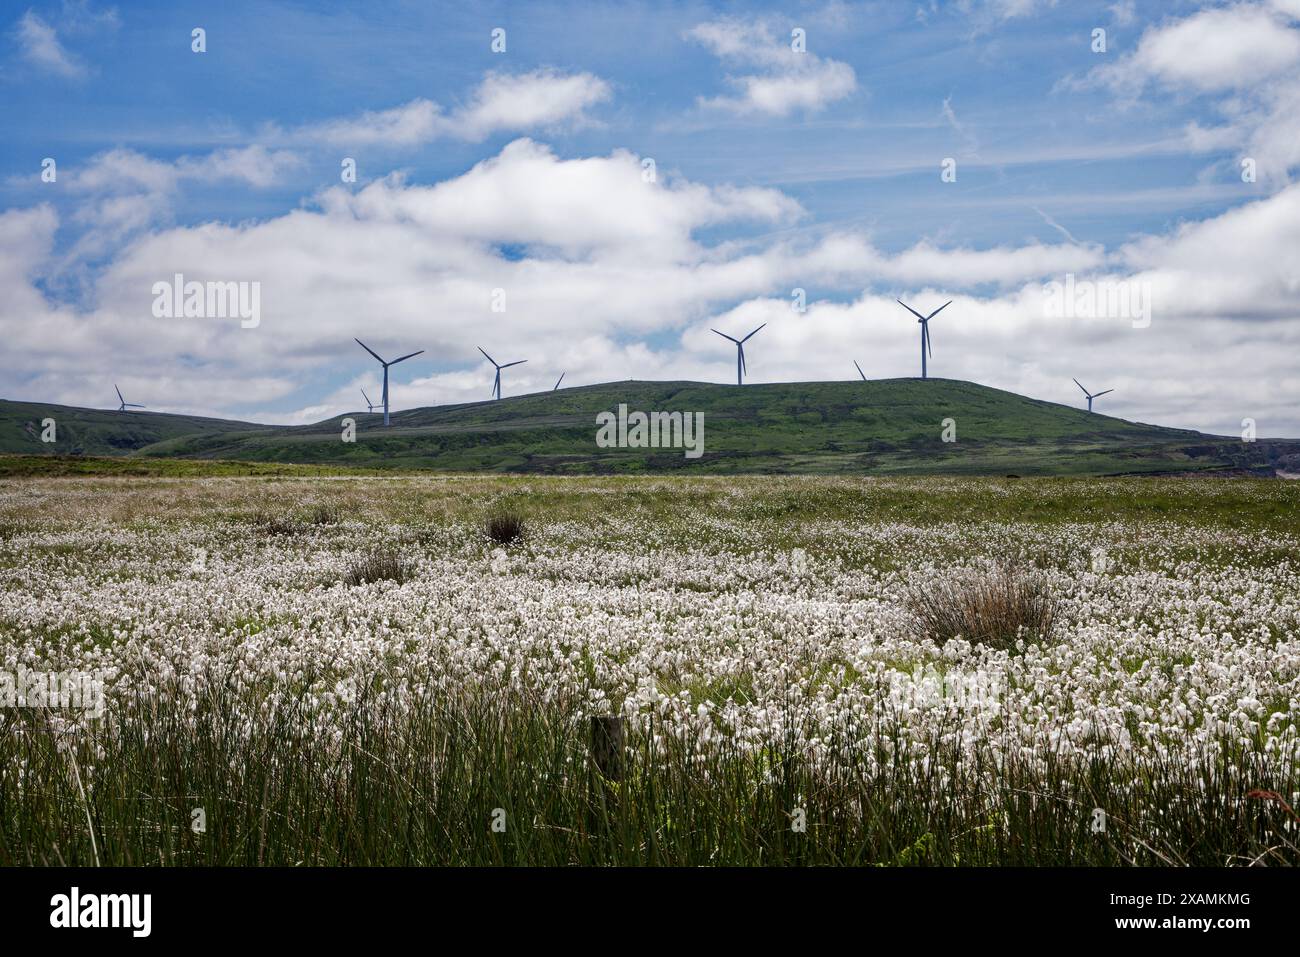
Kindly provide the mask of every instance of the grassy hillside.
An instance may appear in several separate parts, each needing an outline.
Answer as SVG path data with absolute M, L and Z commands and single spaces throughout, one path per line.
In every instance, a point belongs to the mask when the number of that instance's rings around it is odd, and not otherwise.
M 359 476 L 378 474 L 373 471 L 353 469 L 334 465 L 300 465 L 296 464 L 193 459 L 146 458 L 138 456 L 24 455 L 0 453 L 0 479 L 21 478 L 84 477 L 159 478 L 163 479 L 225 477 L 300 478 L 312 477 Z
M 274 429 L 236 421 L 135 410 L 124 412 L 79 408 L 48 404 L 0 400 L 0 453 L 18 454 L 95 455 L 125 455 L 159 442 L 192 435 L 197 436 L 225 433 L 240 429 Z M 55 419 L 56 443 L 42 443 L 42 421 L 48 418 Z
M 1281 457 L 1296 456 L 1300 443 L 1244 443 L 1234 439 L 1134 423 L 962 381 L 897 379 L 878 381 L 798 383 L 737 386 L 682 382 L 618 382 L 454 406 L 418 409 L 394 414 L 392 427 L 384 429 L 379 414 L 351 413 L 358 426 L 355 444 L 341 441 L 341 417 L 306 427 L 269 428 L 241 425 L 165 437 L 136 451 L 134 455 L 396 468 L 571 474 L 660 472 L 725 473 L 798 473 L 1090 475 L 1235 469 L 1270 473 Z M 634 411 L 704 412 L 704 456 L 693 460 L 671 449 L 600 449 L 595 445 L 596 413 L 616 410 L 621 402 Z M 941 441 L 942 421 L 955 420 L 957 442 Z
M 736 386 L 685 382 L 621 382 L 459 405 L 417 409 L 394 414 L 387 430 L 378 414 L 350 413 L 357 423 L 356 442 L 342 442 L 342 416 L 309 426 L 285 427 L 149 412 L 126 413 L 0 401 L 0 454 L 131 457 L 132 461 L 170 459 L 377 469 L 424 469 L 567 474 L 664 472 L 731 473 L 970 474 L 1080 475 L 1229 470 L 1269 475 L 1276 465 L 1300 471 L 1300 443 L 1264 442 L 1248 445 L 1234 439 L 1129 422 L 962 381 L 899 379 L 863 382 L 825 382 Z M 688 460 L 680 449 L 600 449 L 595 442 L 597 413 L 616 410 L 623 403 L 630 411 L 704 413 L 704 455 Z M 58 443 L 40 442 L 41 420 L 49 416 L 58 422 Z M 943 420 L 953 419 L 957 441 L 942 442 Z

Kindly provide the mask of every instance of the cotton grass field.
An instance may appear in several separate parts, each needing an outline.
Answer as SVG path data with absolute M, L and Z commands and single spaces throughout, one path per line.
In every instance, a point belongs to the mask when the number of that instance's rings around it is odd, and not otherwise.
M 0 671 L 98 673 L 105 692 L 100 712 L 48 706 L 0 708 L 0 864 L 253 865 L 421 864 L 898 865 L 1253 865 L 1300 864 L 1300 732 L 1300 486 L 1277 481 L 760 478 L 291 478 L 9 479 L 0 485 Z

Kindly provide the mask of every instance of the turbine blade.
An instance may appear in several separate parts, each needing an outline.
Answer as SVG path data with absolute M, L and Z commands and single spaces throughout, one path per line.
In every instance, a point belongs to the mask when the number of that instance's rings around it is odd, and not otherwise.
M 766 323 L 764 323 L 744 337 L 741 341 L 742 342 L 746 341 L 754 335 L 763 328 L 765 327 Z
M 925 340 L 925 344 L 930 358 L 933 357 L 931 336 L 928 329 L 928 320 L 922 323 L 923 327 L 923 336 Z
M 375 358 L 382 363 L 384 362 L 381 357 L 358 339 L 354 338 L 354 339 L 358 344 Z
M 1089 395 L 1085 387 L 1084 388 L 1080 382 L 1076 378 L 1072 380 L 1076 383 L 1076 385 L 1084 392 L 1085 396 Z
M 559 386 L 563 379 L 566 373 L 562 373 L 552 390 L 558 390 Z
M 124 399 L 121 393 L 119 388 L 115 385 L 115 390 L 119 397 L 120 402 L 124 402 Z
M 900 300 L 895 300 L 911 313 L 919 320 L 924 321 L 924 317 L 923 317 L 909 306 L 908 306 Z
M 856 360 L 854 360 L 855 367 L 859 373 L 861 378 L 865 381 L 866 379 L 865 375 L 861 369 L 860 366 Z
M 745 360 L 745 355 L 743 349 L 743 345 L 738 345 L 739 351 L 739 355 L 742 371 L 747 376 L 747 364 Z
M 1100 396 L 1111 393 L 1116 390 L 1112 389 L 1109 389 L 1102 392 L 1100 392 L 1092 396 L 1092 398 L 1100 397 Z
M 395 364 L 418 355 L 422 354 L 424 350 L 405 355 L 397 359 L 393 360 L 388 365 Z
M 713 328 L 712 331 L 726 339 L 738 344 L 740 341 L 732 337 Z
M 494 359 L 489 355 L 480 347 L 476 347 L 488 360 L 491 363 L 495 366 L 498 366 Z
M 522 364 L 529 360 L 519 360 L 514 362 L 508 363 L 501 366 L 502 369 Z
M 362 388 L 361 393 L 363 397 L 368 405 L 373 405 L 373 403 L 369 400 L 368 396 Z
M 927 321 L 935 316 L 953 302 L 950 300 L 942 306 L 937 309 L 927 317 Z

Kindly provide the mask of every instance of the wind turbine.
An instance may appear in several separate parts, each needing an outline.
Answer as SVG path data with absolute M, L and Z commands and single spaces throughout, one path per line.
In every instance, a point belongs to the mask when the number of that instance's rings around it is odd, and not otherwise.
M 116 411 L 124 412 L 129 408 L 137 408 L 141 409 L 146 408 L 142 405 L 126 403 L 119 388 L 115 385 L 115 390 L 118 395 L 120 403 L 119 409 Z
M 927 369 L 926 364 L 927 350 L 932 357 L 932 347 L 927 322 L 952 303 L 951 300 L 927 316 L 922 316 L 900 300 L 895 300 L 915 316 L 922 327 L 921 344 L 922 379 L 927 379 Z
M 482 354 L 494 365 L 496 371 L 493 388 L 493 395 L 498 401 L 501 397 L 501 370 L 513 366 L 526 362 L 528 360 L 519 360 L 504 364 L 499 364 L 480 347 L 477 347 Z
M 743 384 L 743 374 L 747 373 L 747 367 L 745 363 L 743 345 L 747 341 L 760 330 L 765 327 L 766 323 L 764 323 L 758 327 L 743 338 L 738 340 L 715 329 L 711 330 L 717 334 L 730 341 L 736 344 L 738 350 L 737 365 L 737 379 L 738 385 Z
M 373 413 L 376 406 L 370 401 L 368 396 L 362 388 L 361 393 L 367 404 L 368 408 L 368 412 Z
M 552 390 L 554 391 L 558 389 L 566 373 L 563 371 Z
M 383 365 L 382 403 L 384 410 L 384 426 L 390 425 L 389 406 L 389 367 L 423 353 L 424 349 L 390 361 L 385 361 L 376 353 L 358 339 L 353 339 L 364 349 Z
M 861 378 L 866 382 L 866 377 L 856 360 L 854 360 L 854 364 L 858 371 Z
M 1092 403 L 1093 399 L 1114 391 L 1114 388 L 1097 393 L 1089 393 L 1077 379 L 1072 379 L 1084 393 L 1087 398 L 1088 411 L 1092 413 Z

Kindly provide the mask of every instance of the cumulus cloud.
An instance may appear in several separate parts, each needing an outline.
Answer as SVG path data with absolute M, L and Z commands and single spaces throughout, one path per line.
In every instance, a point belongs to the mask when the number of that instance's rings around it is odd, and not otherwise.
M 1262 81 L 1294 69 L 1300 61 L 1300 34 L 1272 9 L 1264 6 L 1239 5 L 1230 7 L 1206 9 L 1188 17 L 1154 26 L 1143 33 L 1134 52 L 1114 65 L 1097 68 L 1096 77 L 1107 85 L 1123 90 L 1141 87 L 1150 81 L 1176 88 L 1207 92 L 1257 87 Z
M 62 180 L 70 191 L 79 197 L 75 219 L 84 229 L 64 261 L 65 269 L 80 260 L 99 256 L 123 243 L 129 236 L 168 220 L 178 189 L 186 182 L 209 184 L 231 181 L 262 189 L 280 180 L 285 172 L 301 166 L 302 158 L 287 150 L 272 150 L 260 145 L 223 149 L 196 156 L 183 156 L 171 161 L 155 159 L 132 149 L 118 148 L 95 155 L 85 165 L 63 172 Z
M 1300 5 L 1296 0 L 1272 0 L 1266 3 L 1244 3 L 1205 9 L 1185 17 L 1167 20 L 1144 31 L 1133 53 L 1115 62 L 1095 69 L 1075 85 L 1108 87 L 1124 101 L 1133 101 L 1150 88 L 1179 95 L 1212 97 L 1225 121 L 1218 126 L 1190 125 L 1186 133 L 1189 147 L 1198 151 L 1232 150 L 1257 160 L 1261 180 L 1277 183 L 1289 182 L 1289 172 L 1300 163 Z
M 794 52 L 789 36 L 779 40 L 770 22 L 726 18 L 697 25 L 685 35 L 702 44 L 726 64 L 742 68 L 756 68 L 758 72 L 727 76 L 727 83 L 737 91 L 734 96 L 700 97 L 699 105 L 743 114 L 761 114 L 781 117 L 797 111 L 814 112 L 850 95 L 857 87 L 855 70 L 846 63 L 819 56 L 812 52 Z
M 498 155 L 480 163 L 463 175 L 433 187 L 409 187 L 394 178 L 378 182 L 354 194 L 341 188 L 328 191 L 322 201 L 327 211 L 369 221 L 406 221 L 437 235 L 451 235 L 476 242 L 520 244 L 541 249 L 555 248 L 568 257 L 596 255 L 605 260 L 681 261 L 699 254 L 690 236 L 695 229 L 726 222 L 749 221 L 783 222 L 797 218 L 802 211 L 798 204 L 775 189 L 708 187 L 664 177 L 664 182 L 646 182 L 638 157 L 622 149 L 608 156 L 560 161 L 548 148 L 526 138 L 507 145 Z
M 428 350 L 394 372 L 395 407 L 485 399 L 492 380 L 476 346 L 530 360 L 507 375 L 507 395 L 549 388 L 563 370 L 568 384 L 635 378 L 730 380 L 735 356 L 708 328 L 745 331 L 770 323 L 746 350 L 752 382 L 853 377 L 855 357 L 873 378 L 917 372 L 915 321 L 892 300 L 897 296 L 925 311 L 955 299 L 934 324 L 934 372 L 1072 403 L 1075 376 L 1096 389 L 1115 387 L 1108 410 L 1142 420 L 1228 431 L 1248 415 L 1267 433 L 1296 433 L 1294 350 L 1300 343 L 1300 187 L 1112 249 L 1073 243 L 955 247 L 924 239 L 892 253 L 857 231 L 710 243 L 700 237 L 715 226 L 766 233 L 807 216 L 796 201 L 774 189 L 699 184 L 665 172 L 649 184 L 631 152 L 563 159 L 535 141 L 522 138 L 459 176 L 424 186 L 390 175 L 357 191 L 328 188 L 311 204 L 259 222 L 144 228 L 112 250 L 84 304 L 67 304 L 49 292 L 59 217 L 46 205 L 0 214 L 0 322 L 12 360 L 0 372 L 5 395 L 100 405 L 115 379 L 147 405 L 292 422 L 357 409 L 360 388 L 379 385 L 373 364 L 351 341 L 356 334 L 383 354 Z M 152 285 L 180 271 L 190 280 L 260 281 L 263 319 L 256 330 L 217 320 L 159 320 L 150 316 Z M 1140 329 L 1125 317 L 1068 319 L 1048 314 L 1043 285 L 1069 273 L 1084 281 L 1142 283 L 1151 291 L 1151 324 Z M 183 170 L 210 164 L 237 171 L 242 165 L 209 158 L 155 165 L 108 155 L 82 174 L 98 189 L 131 175 L 141 185 L 115 198 L 167 188 Z M 790 307 L 792 288 L 804 288 L 809 305 L 802 315 Z M 506 311 L 491 311 L 496 289 L 504 290 Z M 1201 374 L 1213 356 L 1214 376 Z

